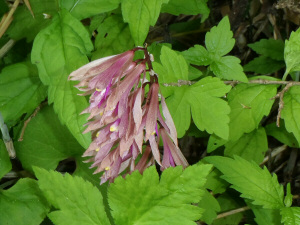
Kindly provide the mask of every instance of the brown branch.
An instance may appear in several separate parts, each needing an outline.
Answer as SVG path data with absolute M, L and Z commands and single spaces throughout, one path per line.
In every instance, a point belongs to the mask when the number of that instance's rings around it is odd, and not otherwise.
M 35 110 L 32 115 L 30 115 L 28 119 L 25 121 L 21 131 L 20 137 L 19 137 L 18 141 L 23 141 L 23 137 L 25 132 L 25 130 L 28 124 L 31 120 L 32 118 L 36 116 L 36 115 L 39 111 L 41 108 L 41 106 L 38 106 Z
M 240 208 L 232 210 L 219 214 L 218 215 L 216 219 L 224 218 L 225 217 L 235 214 L 245 211 L 249 210 L 250 208 L 249 206 L 245 206 Z
M 4 15 L 0 23 L 0 38 L 2 37 L 5 32 L 8 28 L 13 19 L 13 17 L 12 17 L 14 13 L 20 2 L 20 0 L 16 0 L 8 13 Z

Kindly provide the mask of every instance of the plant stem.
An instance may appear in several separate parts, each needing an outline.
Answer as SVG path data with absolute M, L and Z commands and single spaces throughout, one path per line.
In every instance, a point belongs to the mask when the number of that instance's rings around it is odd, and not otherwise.
M 0 127 L 2 134 L 3 140 L 4 142 L 9 155 L 11 158 L 15 158 L 16 156 L 16 155 L 12 140 L 9 134 L 8 128 L 7 127 L 2 116 L 1 111 L 0 113 Z

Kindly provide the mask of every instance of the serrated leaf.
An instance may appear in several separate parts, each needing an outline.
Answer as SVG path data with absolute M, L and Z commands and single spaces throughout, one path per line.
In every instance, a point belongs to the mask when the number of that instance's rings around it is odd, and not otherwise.
M 217 200 L 221 208 L 221 212 L 225 212 L 239 208 L 243 206 L 238 202 L 231 196 L 226 193 L 225 193 L 221 195 L 217 198 Z M 213 225 L 223 225 L 228 224 L 233 225 L 237 225 L 239 224 L 243 217 L 243 213 L 234 213 L 236 214 L 229 215 L 225 217 L 217 219 L 214 220 L 212 224 Z
M 48 216 L 54 223 L 59 225 L 68 224 L 80 225 L 85 224 L 105 225 L 110 223 L 108 219 L 104 208 L 102 195 L 98 189 L 90 183 L 85 181 L 80 177 L 73 177 L 67 173 L 64 176 L 57 172 L 51 171 L 49 172 L 41 168 L 35 167 L 34 170 L 37 177 L 39 186 L 42 191 L 49 202 L 58 210 L 51 212 Z
M 87 55 L 93 48 L 89 35 L 83 25 L 66 11 L 63 9 L 59 16 L 55 17 L 51 25 L 39 33 L 35 39 L 32 51 L 32 62 L 36 64 L 38 68 L 40 77 L 43 83 L 50 86 L 48 90 L 49 103 L 54 102 L 54 109 L 58 115 L 62 123 L 66 124 L 66 125 L 73 135 L 83 147 L 87 148 L 90 142 L 90 134 L 83 135 L 82 132 L 84 128 L 83 125 L 86 121 L 87 115 L 78 115 L 89 105 L 84 97 L 77 96 L 78 92 L 73 86 L 75 82 L 68 81 L 68 75 L 73 71 L 84 64 L 88 63 Z
M 0 138 L 0 179 L 12 169 L 12 165 L 7 151 L 4 143 Z
M 213 192 L 213 194 L 217 194 L 224 193 L 229 185 L 229 183 L 222 179 L 220 179 L 221 173 L 218 169 L 214 168 L 213 169 L 209 174 L 207 177 L 207 181 L 205 185 L 205 187 Z
M 282 143 L 287 145 L 290 147 L 295 148 L 299 148 L 299 144 L 294 135 L 286 130 L 285 125 L 283 120 L 281 120 L 280 123 L 280 127 L 277 127 L 276 123 L 273 123 L 269 124 L 265 127 L 267 134 L 275 138 Z
M 47 89 L 41 82 L 39 78 L 38 73 L 34 65 L 28 62 L 26 63 L 19 63 L 5 67 L 2 71 L 0 75 L 0 110 L 5 122 L 12 125 L 25 113 L 30 113 L 46 98 L 47 94 Z
M 284 54 L 284 58 L 286 65 L 286 74 L 290 73 L 294 71 L 300 71 L 300 46 L 299 42 L 300 36 L 300 29 L 299 29 L 295 32 L 291 32 L 289 40 L 286 40 L 285 43 Z
M 166 46 L 162 46 L 161 50 L 160 61 L 161 59 L 161 64 L 157 63 L 158 62 L 153 62 L 154 71 L 158 74 L 161 87 L 162 93 L 164 97 L 168 97 L 169 95 L 173 94 L 175 90 L 178 90 L 178 87 L 166 87 L 162 84 L 176 83 L 180 81 L 178 80 L 188 80 L 188 66 L 183 56 L 177 53 L 168 47 Z
M 284 195 L 283 188 L 278 182 L 276 174 L 272 176 L 266 167 L 262 170 L 255 162 L 250 162 L 238 156 L 235 156 L 234 159 L 218 156 L 214 156 L 210 157 L 206 157 L 206 161 L 213 164 L 224 174 L 223 179 L 232 184 L 231 188 L 233 188 L 241 193 L 241 197 L 247 198 L 253 201 L 252 203 L 256 205 L 260 205 L 265 208 L 274 209 L 279 209 L 284 207 L 283 200 Z
M 51 23 L 53 16 L 57 14 L 58 9 L 58 5 L 57 0 L 30 0 L 30 4 L 35 17 L 33 17 L 30 12 L 25 5 L 19 6 L 14 14 L 14 18 L 12 23 L 7 31 L 7 33 L 12 39 L 17 40 L 24 38 L 26 38 L 28 42 L 33 40 L 39 31 L 47 26 Z
M 281 223 L 282 221 L 284 224 L 285 225 L 296 225 L 300 224 L 300 207 L 294 207 L 286 208 L 286 207 L 281 209 L 280 213 L 282 217 Z
M 74 17 L 80 20 L 96 15 L 116 9 L 121 1 L 122 0 L 69 0 L 67 1 L 63 0 L 59 0 L 60 8 L 64 8 L 68 10 Z
M 273 73 L 284 67 L 285 65 L 283 61 L 274 60 L 274 59 L 264 56 L 260 56 L 254 59 L 244 66 L 244 71 L 254 72 L 260 74 L 266 74 Z
M 225 56 L 214 60 L 210 66 L 211 69 L 216 76 L 223 79 L 228 80 L 235 80 L 244 82 L 248 82 L 248 80 L 244 72 L 243 73 L 243 68 L 240 64 L 240 60 L 236 57 L 232 56 Z
M 218 148 L 222 146 L 229 141 L 227 140 L 225 140 L 213 134 L 211 135 L 210 136 L 208 142 L 207 148 L 207 152 L 210 153 L 217 149 Z
M 260 39 L 259 41 L 251 44 L 248 44 L 249 47 L 257 53 L 270 58 L 274 60 L 284 60 L 284 43 L 282 40 L 266 39 Z
M 241 137 L 243 133 L 249 133 L 254 130 L 257 129 L 260 122 L 264 115 L 268 115 L 274 102 L 274 99 L 272 99 L 277 93 L 277 85 L 269 85 L 247 84 L 239 84 L 230 91 L 227 96 L 229 105 L 231 109 L 230 116 L 230 121 L 229 125 L 230 135 L 229 139 L 232 141 L 235 141 Z
M 201 66 L 202 65 L 206 66 L 212 63 L 212 59 L 210 58 L 209 53 L 203 46 L 199 45 L 195 45 L 195 46 L 188 49 L 189 50 L 184 51 L 181 53 L 187 61 L 191 63 L 192 64 Z
M 188 15 L 193 15 L 202 14 L 202 23 L 209 15 L 210 11 L 206 3 L 207 3 L 207 0 L 188 1 L 182 0 L 170 0 L 168 3 L 163 5 L 161 11 L 175 15 L 183 14 Z
M 283 118 L 285 122 L 285 126 L 287 131 L 293 133 L 299 144 L 300 142 L 300 87 L 298 86 L 293 86 L 285 93 L 283 98 L 284 106 L 281 112 L 281 118 Z
M 213 220 L 217 217 L 217 212 L 219 212 L 221 210 L 218 202 L 213 196 L 213 195 L 206 190 L 201 200 L 198 204 L 199 207 L 205 209 L 205 210 L 200 220 L 203 221 L 208 224 L 211 224 Z
M 209 52 L 219 56 L 223 56 L 230 52 L 234 46 L 235 42 L 233 38 L 233 33 L 230 29 L 230 24 L 228 16 L 225 16 L 219 23 L 218 25 L 211 28 L 210 32 L 207 32 L 205 38 L 205 43 L 206 47 Z
M 206 130 L 209 134 L 213 133 L 227 140 L 229 131 L 228 128 L 229 118 L 228 116 L 230 109 L 225 101 L 219 98 L 226 94 L 231 88 L 230 86 L 226 85 L 217 78 L 207 77 L 202 79 L 192 86 L 186 87 L 181 87 L 176 89 L 175 94 L 170 97 L 166 101 L 178 132 L 178 137 L 182 137 L 190 124 L 190 107 L 191 109 L 193 119 L 196 125 L 201 131 Z
M 196 206 L 190 204 L 199 202 L 203 193 L 201 189 L 205 183 L 205 178 L 211 169 L 211 165 L 194 165 L 186 168 L 183 172 L 182 167 L 169 168 L 163 171 L 160 181 L 155 167 L 151 167 L 144 171 L 143 175 L 136 171 L 129 175 L 125 179 L 118 177 L 110 187 L 108 195 L 113 217 L 117 225 L 146 224 L 156 225 L 160 224 L 169 225 L 183 225 L 181 224 L 189 225 L 196 224 L 192 221 L 198 220 L 201 216 L 202 210 Z
M 259 128 L 249 133 L 242 136 L 236 141 L 229 141 L 229 142 L 225 144 L 226 149 L 225 147 L 224 155 L 234 157 L 232 156 L 237 155 L 249 161 L 253 160 L 255 163 L 260 164 L 264 158 L 265 153 L 268 149 L 268 142 L 266 133 L 264 128 L 263 127 L 259 127 Z
M 95 59 L 107 56 L 112 55 L 118 54 L 128 50 L 134 47 L 134 42 L 131 36 L 128 24 L 124 23 L 122 17 L 119 15 L 112 15 L 105 19 L 103 23 L 97 29 L 98 33 L 96 37 L 95 44 L 96 51 L 93 54 L 92 59 Z
M 0 210 L 1 214 L 0 219 L 0 224 L 11 225 L 29 225 L 39 225 L 43 220 L 46 216 L 50 208 L 47 202 L 43 196 L 35 180 L 27 178 L 23 179 L 20 179 L 14 186 L 7 190 L 0 190 Z
M 162 3 L 168 1 L 164 0 L 155 0 L 151 1 L 143 0 L 122 0 L 122 13 L 124 21 L 128 23 L 131 33 L 136 45 L 143 45 L 146 38 L 148 34 L 149 28 L 150 26 L 154 26 L 157 20 L 160 13 Z
M 52 106 L 46 106 L 40 110 L 36 116 L 32 118 L 26 129 L 23 137 L 23 141 L 15 143 L 16 153 L 17 151 L 17 156 L 20 160 L 24 168 L 32 172 L 32 167 L 35 166 L 41 167 L 47 169 L 55 169 L 61 160 L 66 159 L 70 157 L 81 156 L 84 150 L 70 133 L 66 127 L 62 125 L 53 110 Z
M 282 223 L 280 223 L 281 218 L 280 214 L 280 210 L 276 209 L 265 209 L 259 206 L 254 206 L 256 205 L 249 204 L 255 216 L 255 222 L 259 225 L 282 225 Z

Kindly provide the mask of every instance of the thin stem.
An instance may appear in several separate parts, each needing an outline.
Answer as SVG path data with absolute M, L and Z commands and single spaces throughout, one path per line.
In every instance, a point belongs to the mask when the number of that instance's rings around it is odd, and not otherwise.
M 0 59 L 4 57 L 8 51 L 12 48 L 15 43 L 16 42 L 12 39 L 10 39 L 0 50 Z
M 11 158 L 15 158 L 16 156 L 16 154 L 11 137 L 10 138 L 9 132 L 7 126 L 4 122 L 4 120 L 0 111 L 0 127 L 2 134 L 3 140 L 9 155 Z
M 225 212 L 218 215 L 216 219 L 224 218 L 225 217 L 235 214 L 245 211 L 249 210 L 250 208 L 249 206 L 246 206 L 236 209 Z
M 289 73 L 289 70 L 286 70 L 283 76 L 282 80 L 285 81 Z

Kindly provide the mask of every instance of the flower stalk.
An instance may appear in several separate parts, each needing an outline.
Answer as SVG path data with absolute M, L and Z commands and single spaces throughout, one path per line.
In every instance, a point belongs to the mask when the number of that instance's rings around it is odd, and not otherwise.
M 90 95 L 90 106 L 81 113 L 89 113 L 88 121 L 85 125 L 87 129 L 83 132 L 92 132 L 92 142 L 89 147 L 85 152 L 83 156 L 90 157 L 87 161 L 93 163 L 91 167 L 96 167 L 95 173 L 104 172 L 101 178 L 101 184 L 107 181 L 113 182 L 116 177 L 120 174 L 125 175 L 135 170 L 139 170 L 141 173 L 148 167 L 152 165 L 156 162 L 160 165 L 161 170 L 171 166 L 181 165 L 186 168 L 188 164 L 178 146 L 176 129 L 173 121 L 164 99 L 159 92 L 158 78 L 152 67 L 153 56 L 148 53 L 147 48 L 141 47 L 137 47 L 133 49 L 118 55 L 102 58 L 89 63 L 70 74 L 69 79 L 80 81 L 75 87 L 84 92 L 82 95 Z M 133 60 L 136 51 L 144 51 L 144 59 Z M 162 157 L 159 145 L 161 139 L 163 146 Z M 150 77 L 150 81 L 146 81 L 146 72 L 149 72 Z M 150 87 L 146 97 L 145 90 L 146 85 Z M 161 111 L 159 107 L 159 100 L 161 96 Z

